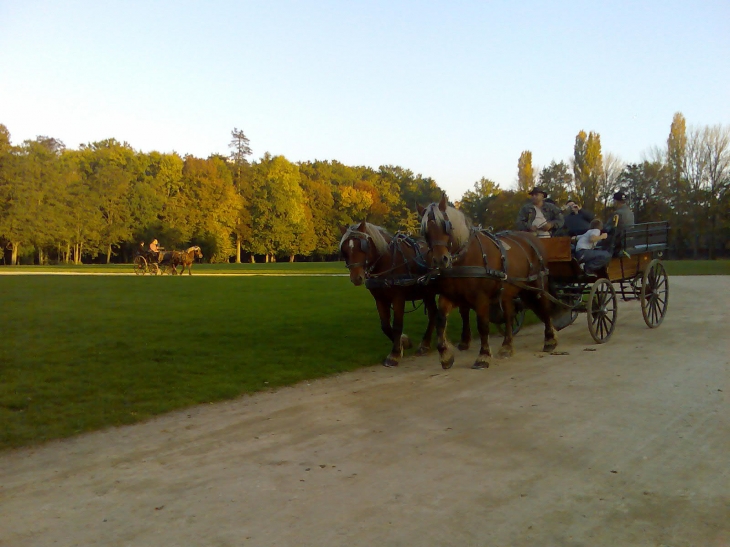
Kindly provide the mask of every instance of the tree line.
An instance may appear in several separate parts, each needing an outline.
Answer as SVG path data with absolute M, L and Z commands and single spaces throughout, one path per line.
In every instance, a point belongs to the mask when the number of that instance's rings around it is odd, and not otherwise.
M 64 262 L 68 263 L 130 261 L 140 242 L 149 243 L 154 237 L 167 249 L 199 245 L 208 259 L 218 261 L 324 260 L 338 257 L 339 226 L 365 219 L 390 229 L 417 233 L 420 226 L 415 205 L 437 201 L 442 192 L 436 181 L 399 166 L 348 166 L 336 161 L 291 162 L 284 157 L 267 154 L 252 162 L 250 142 L 242 130 L 231 131 L 230 156 L 215 154 L 204 159 L 189 155 L 138 151 L 112 138 L 69 149 L 58 139 L 42 136 L 13 145 L 7 128 L 0 124 L 0 239 L 4 264 Z M 599 132 L 578 132 L 570 161 L 554 161 L 542 168 L 533 165 L 531 150 L 523 151 L 518 160 L 516 189 L 503 189 L 494 181 L 483 177 L 455 203 L 478 224 L 498 230 L 512 229 L 518 212 L 533 185 L 541 185 L 560 206 L 570 197 L 599 216 L 609 216 L 612 195 L 619 189 L 627 192 L 638 222 L 670 221 L 670 254 L 674 257 L 710 258 L 730 254 L 730 127 L 720 125 L 688 127 L 682 113 L 675 113 L 665 146 L 651 148 L 642 162 L 626 164 L 613 154 L 602 152 Z
M 575 138 L 573 154 L 569 161 L 554 161 L 540 170 L 532 165 L 532 151 L 523 151 L 517 163 L 517 190 L 502 189 L 494 180 L 483 178 L 464 194 L 459 204 L 460 208 L 479 223 L 497 230 L 512 229 L 519 209 L 525 202 L 525 194 L 535 185 L 543 186 L 558 205 L 562 205 L 570 198 L 604 219 L 610 215 L 613 194 L 619 190 L 626 192 L 637 222 L 670 221 L 670 255 L 674 258 L 713 258 L 730 255 L 730 126 L 716 125 L 688 127 L 684 115 L 678 111 L 671 122 L 666 145 L 649 149 L 642 162 L 625 164 L 613 153 L 603 153 L 599 133 L 580 131 Z
M 63 262 L 68 263 L 130 261 L 140 242 L 147 244 L 155 238 L 168 249 L 199 245 L 211 261 L 267 261 L 296 258 L 323 259 L 337 257 L 341 225 L 367 219 L 390 229 L 417 231 L 419 224 L 415 204 L 436 201 L 443 192 L 434 180 L 398 166 L 365 167 L 345 165 L 336 161 L 291 162 L 284 157 L 267 154 L 252 162 L 250 142 L 242 130 L 232 130 L 229 156 L 214 154 L 205 159 L 176 153 L 142 152 L 114 139 L 85 144 L 74 150 L 66 148 L 60 140 L 43 136 L 13 146 L 8 129 L 0 124 L 0 239 L 5 264 Z

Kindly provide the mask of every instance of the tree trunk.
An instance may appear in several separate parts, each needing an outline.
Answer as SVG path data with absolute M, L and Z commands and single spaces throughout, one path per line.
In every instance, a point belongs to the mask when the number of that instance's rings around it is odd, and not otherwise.
M 253 253 L 251 253 L 249 257 L 249 263 L 255 263 L 255 257 Z
M 66 247 L 65 256 L 65 263 L 68 264 L 69 262 L 71 252 L 70 243 L 67 243 Z
M 235 263 L 240 265 L 241 261 L 241 246 L 242 244 L 240 235 L 236 234 L 236 256 Z
M 112 250 L 112 246 L 110 243 L 108 246 L 106 263 L 109 264 L 111 259 Z
M 12 244 L 11 265 L 17 265 L 18 263 L 18 257 L 19 243 L 17 242 L 13 242 Z
M 289 262 L 292 263 L 294 262 L 295 256 L 294 254 L 290 254 L 289 258 Z
M 39 247 L 38 250 L 38 265 L 41 266 L 44 264 L 44 260 L 43 249 Z

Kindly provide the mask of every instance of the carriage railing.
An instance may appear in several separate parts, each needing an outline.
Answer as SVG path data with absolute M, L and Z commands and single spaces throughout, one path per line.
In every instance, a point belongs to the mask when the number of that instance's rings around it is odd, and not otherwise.
M 620 240 L 620 248 L 624 250 L 630 255 L 649 252 L 657 252 L 666 250 L 668 246 L 669 223 L 665 221 L 636 224 L 626 228 L 621 235 Z

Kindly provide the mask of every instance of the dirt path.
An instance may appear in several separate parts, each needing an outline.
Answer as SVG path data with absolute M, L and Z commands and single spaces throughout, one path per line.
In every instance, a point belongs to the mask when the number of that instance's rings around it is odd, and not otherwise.
M 170 414 L 144 424 L 96 433 L 34 449 L 0 455 L 0 546 L 131 546 L 471 546 L 730 546 L 730 425 L 728 404 L 730 277 L 672 278 L 669 317 L 657 331 L 645 328 L 637 302 L 621 306 L 617 332 L 607 346 L 592 345 L 584 320 L 561 333 L 562 357 L 539 354 L 541 331 L 531 327 L 517 338 L 517 357 L 484 371 L 469 370 L 475 350 L 460 355 L 453 370 L 442 372 L 435 356 L 407 360 L 398 371 L 375 367 L 296 387 Z

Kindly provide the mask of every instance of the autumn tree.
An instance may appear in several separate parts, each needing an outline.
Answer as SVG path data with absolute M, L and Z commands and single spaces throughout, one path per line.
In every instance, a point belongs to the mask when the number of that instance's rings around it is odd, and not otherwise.
M 528 150 L 522 152 L 519 158 L 518 163 L 517 190 L 522 193 L 527 194 L 535 184 L 535 175 L 532 163 L 532 152 Z

